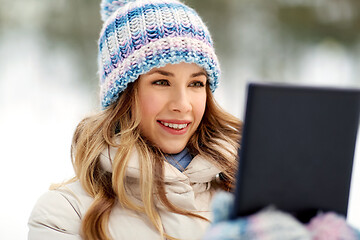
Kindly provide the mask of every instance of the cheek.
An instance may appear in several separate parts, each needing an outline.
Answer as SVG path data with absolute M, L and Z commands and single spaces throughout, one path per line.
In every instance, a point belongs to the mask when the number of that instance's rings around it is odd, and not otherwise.
M 139 96 L 139 103 L 141 111 L 141 120 L 142 124 L 146 124 L 146 121 L 150 121 L 151 119 L 155 118 L 158 113 L 160 112 L 161 108 L 161 102 L 159 98 L 152 94 L 144 94 Z
M 206 106 L 206 94 L 203 95 L 203 96 L 196 98 L 195 102 L 193 106 L 194 106 L 194 114 L 199 122 L 200 122 L 204 114 Z

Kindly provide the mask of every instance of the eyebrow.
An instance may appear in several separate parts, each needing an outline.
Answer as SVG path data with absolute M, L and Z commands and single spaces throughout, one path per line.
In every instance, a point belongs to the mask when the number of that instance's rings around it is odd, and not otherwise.
M 167 71 L 161 70 L 154 70 L 146 74 L 149 75 L 155 74 L 157 73 L 165 76 L 169 76 L 173 77 L 176 76 L 172 73 Z
M 166 76 L 174 77 L 176 76 L 172 73 L 167 71 L 161 70 L 154 70 L 146 74 L 148 75 L 157 74 L 155 73 L 160 74 Z M 191 74 L 191 77 L 195 77 L 202 76 L 202 75 L 206 77 L 207 77 L 207 75 L 204 71 L 200 71 L 202 72 L 199 72 Z
M 191 75 L 191 77 L 195 77 L 202 76 L 202 75 L 206 77 L 207 79 L 207 74 L 205 72 L 201 71 L 202 72 L 195 73 Z

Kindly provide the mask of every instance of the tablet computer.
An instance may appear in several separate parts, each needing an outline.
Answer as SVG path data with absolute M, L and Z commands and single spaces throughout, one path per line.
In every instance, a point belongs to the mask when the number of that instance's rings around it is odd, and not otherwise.
M 347 89 L 252 83 L 248 85 L 246 108 L 242 140 L 239 152 L 239 164 L 236 187 L 234 217 L 250 215 L 270 205 L 282 210 L 291 213 L 301 221 L 306 222 L 320 211 L 333 211 L 345 216 L 347 212 L 354 153 L 357 132 L 359 124 L 360 98 L 360 91 L 355 89 Z

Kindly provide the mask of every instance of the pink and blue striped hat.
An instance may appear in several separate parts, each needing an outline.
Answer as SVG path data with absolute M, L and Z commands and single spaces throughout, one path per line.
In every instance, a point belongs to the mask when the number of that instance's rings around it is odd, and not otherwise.
M 104 22 L 99 41 L 99 57 L 100 90 L 101 106 L 105 108 L 116 102 L 120 95 L 126 88 L 128 84 L 135 81 L 138 77 L 154 68 L 162 67 L 169 63 L 175 64 L 182 62 L 195 63 L 204 68 L 208 75 L 208 79 L 212 92 L 217 88 L 220 71 L 218 60 L 213 47 L 213 43 L 208 29 L 195 11 L 177 0 L 102 0 L 101 7 L 101 15 Z

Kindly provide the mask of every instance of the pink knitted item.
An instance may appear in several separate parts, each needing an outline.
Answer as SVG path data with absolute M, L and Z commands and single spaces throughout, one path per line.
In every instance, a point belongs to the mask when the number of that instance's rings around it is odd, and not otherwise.
M 312 239 L 315 240 L 356 240 L 357 238 L 355 232 L 347 225 L 346 220 L 342 217 L 332 212 L 324 214 L 320 214 L 313 218 L 307 226 L 307 228 L 312 234 Z

